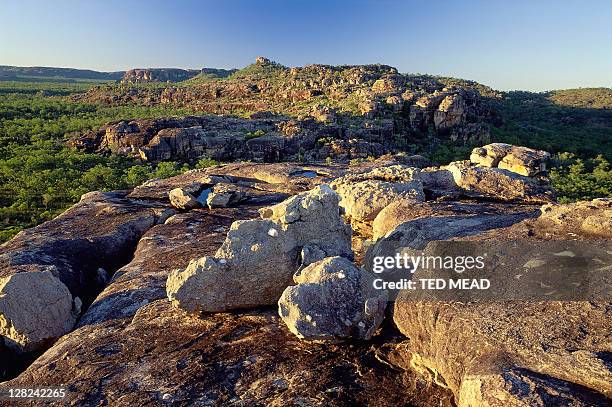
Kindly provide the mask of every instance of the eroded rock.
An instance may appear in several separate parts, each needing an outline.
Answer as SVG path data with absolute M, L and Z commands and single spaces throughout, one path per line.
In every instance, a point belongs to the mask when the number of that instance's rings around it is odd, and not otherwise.
M 36 351 L 48 346 L 55 340 L 71 330 L 81 310 L 81 301 L 78 297 L 74 299 L 66 286 L 57 278 L 53 275 L 54 267 L 50 265 L 46 271 L 25 271 L 0 279 L 0 339 L 4 340 L 5 345 L 15 352 L 20 353 Z
M 515 146 L 503 143 L 494 143 L 476 148 L 471 152 L 470 161 L 484 167 L 505 169 L 521 175 L 531 177 L 546 171 L 546 163 L 551 157 L 550 153 L 543 151 L 519 146 Z
M 305 193 L 300 194 L 274 206 L 261 210 L 262 219 L 239 221 L 233 223 L 225 241 L 213 257 L 206 257 L 192 261 L 186 269 L 173 272 L 168 278 L 167 287 L 168 296 L 174 305 L 190 312 L 216 312 L 239 308 L 246 308 L 276 303 L 282 292 L 291 282 L 291 276 L 303 262 L 298 258 L 302 249 L 305 245 L 315 246 L 328 256 L 352 257 L 350 227 L 343 222 L 338 210 L 339 197 L 328 186 L 324 185 Z
M 554 200 L 554 196 L 550 186 L 545 182 L 526 177 L 507 170 L 496 168 L 476 167 L 467 162 L 454 162 L 443 168 L 450 171 L 456 184 L 465 191 L 474 195 L 492 199 L 507 201 L 517 201 L 533 203 L 546 203 Z
M 362 269 L 355 267 L 351 261 L 341 257 L 332 257 L 321 260 L 306 267 L 294 276 L 293 281 L 298 284 L 286 288 L 278 302 L 279 314 L 291 332 L 300 338 L 316 342 L 336 342 L 351 339 L 369 340 L 383 321 L 387 298 L 386 291 L 374 290 L 372 284 L 374 277 Z
M 214 186 L 206 199 L 206 202 L 209 208 L 229 207 L 236 205 L 244 200 L 247 196 L 245 192 L 230 184 L 224 183 L 219 183 Z
M 400 198 L 411 199 L 418 203 L 424 201 L 423 185 L 419 178 L 417 169 L 397 165 L 386 167 L 379 167 L 366 172 L 355 174 L 350 174 L 335 180 L 331 184 L 341 197 L 340 205 L 344 208 L 346 213 L 350 218 L 355 228 L 360 222 L 371 222 L 381 210 L 395 200 Z
M 172 206 L 178 209 L 187 210 L 193 209 L 201 207 L 201 203 L 193 195 L 182 188 L 175 188 L 168 193 L 168 197 Z
M 568 230 L 579 231 L 594 236 L 606 238 L 612 238 L 612 198 L 601 198 L 590 201 L 583 201 L 567 204 L 558 205 L 552 204 L 545 205 L 541 208 L 542 214 L 539 221 L 552 223 L 556 226 Z

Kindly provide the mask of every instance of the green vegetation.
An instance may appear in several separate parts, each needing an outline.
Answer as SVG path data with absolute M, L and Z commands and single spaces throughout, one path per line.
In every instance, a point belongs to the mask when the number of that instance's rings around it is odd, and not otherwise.
M 245 136 L 245 140 L 248 140 L 260 137 L 265 135 L 266 133 L 262 130 L 260 129 L 253 132 L 247 132 L 247 134 Z
M 78 200 L 83 193 L 93 190 L 127 189 L 148 179 L 172 176 L 191 168 L 183 163 L 165 162 L 155 165 L 135 159 L 111 155 L 88 154 L 66 147 L 64 140 L 73 133 L 97 128 L 108 122 L 126 119 L 198 114 L 203 111 L 160 104 L 147 106 L 128 97 L 113 105 L 77 102 L 90 99 L 74 97 L 96 86 L 98 91 L 123 95 L 137 93 L 141 100 L 153 99 L 169 85 L 164 83 L 122 84 L 88 78 L 86 73 L 75 79 L 52 82 L 54 71 L 44 71 L 41 81 L 25 82 L 21 76 L 12 81 L 0 81 L 0 242 L 8 239 L 20 230 L 50 219 Z M 603 88 L 557 91 L 545 93 L 511 92 L 503 94 L 471 81 L 412 74 L 409 78 L 417 87 L 434 80 L 445 84 L 476 88 L 487 97 L 500 117 L 501 125 L 492 128 L 491 140 L 543 149 L 556 154 L 551 173 L 551 180 L 562 202 L 612 195 L 612 171 L 609 164 L 612 160 L 612 90 Z M 418 137 L 394 136 L 394 143 L 409 154 L 420 153 L 441 164 L 469 157 L 472 146 L 440 141 L 431 131 Z M 231 80 L 239 78 L 264 79 L 273 87 L 283 87 L 290 69 L 272 62 L 255 63 L 238 71 L 212 70 L 173 86 L 191 86 L 214 80 Z M 333 100 L 324 95 L 316 95 L 305 100 L 289 103 L 271 111 L 288 115 L 297 115 L 319 104 L 335 107 L 339 112 L 339 124 L 357 130 L 364 124 L 359 111 L 359 98 L 347 90 L 347 97 Z M 214 160 L 203 158 L 194 165 L 196 169 L 218 164 Z M 246 140 L 265 135 L 261 129 L 244 135 Z M 399 129 L 405 120 L 401 113 L 392 113 Z M 245 116 L 253 112 L 243 111 L 238 104 L 230 113 Z M 36 75 L 38 71 L 19 72 L 10 75 Z M 332 138 L 321 138 L 317 144 L 329 142 Z M 297 159 L 304 159 L 306 153 L 301 149 Z
M 227 79 L 236 79 L 248 77 L 258 79 L 271 79 L 279 76 L 287 72 L 289 68 L 287 68 L 282 65 L 275 62 L 270 61 L 265 63 L 254 63 L 231 74 Z
M 606 100 L 599 89 L 578 89 L 574 90 L 560 91 L 548 93 L 509 92 L 502 101 L 496 103 L 496 108 L 500 113 L 503 123 L 501 127 L 492 129 L 492 140 L 533 147 L 556 153 L 567 152 L 573 153 L 582 158 L 592 158 L 601 154 L 608 160 L 612 160 L 612 100 L 600 108 L 587 108 L 574 106 L 600 105 Z
M 587 199 L 588 200 L 600 197 L 612 197 L 612 167 L 608 161 L 600 155 L 593 159 L 589 159 L 583 160 L 570 153 L 562 153 L 554 157 L 553 162 L 554 166 L 550 172 L 550 177 L 554 188 L 559 195 L 559 201 L 564 203 Z
M 109 190 L 130 188 L 148 179 L 173 176 L 186 170 L 187 166 L 172 162 L 163 162 L 156 166 L 129 158 L 110 155 L 87 154 L 65 146 L 64 139 L 69 133 L 96 128 L 107 122 L 120 119 L 193 114 L 189 109 L 155 108 L 136 106 L 104 107 L 100 105 L 73 103 L 59 96 L 68 95 L 86 90 L 82 84 L 0 82 L 0 180 L 0 242 L 7 240 L 22 229 L 36 225 L 57 215 L 79 199 L 82 194 L 94 190 Z M 202 159 L 195 166 L 202 167 L 217 164 L 212 160 Z

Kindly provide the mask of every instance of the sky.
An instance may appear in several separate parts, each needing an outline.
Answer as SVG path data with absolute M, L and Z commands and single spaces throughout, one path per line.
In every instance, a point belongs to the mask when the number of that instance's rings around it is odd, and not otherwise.
M 287 66 L 300 66 L 311 63 L 340 64 L 382 63 L 394 66 L 402 73 L 426 73 L 475 80 L 500 90 L 520 89 L 537 91 L 581 87 L 612 86 L 612 1 L 528 0 L 489 1 L 453 0 L 442 1 L 340 0 L 275 1 L 259 0 L 174 1 L 170 0 L 58 0 L 52 1 L 0 0 L 0 65 L 68 67 L 112 71 L 139 67 L 220 68 L 240 68 L 252 63 L 258 55 L 265 56 Z

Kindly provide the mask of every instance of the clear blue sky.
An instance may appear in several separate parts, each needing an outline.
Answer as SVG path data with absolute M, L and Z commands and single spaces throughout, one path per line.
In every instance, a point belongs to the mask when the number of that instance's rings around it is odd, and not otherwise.
M 514 89 L 540 90 L 575 87 L 612 86 L 612 1 L 521 0 L 495 1 L 407 1 L 318 1 L 217 0 L 213 1 L 127 1 L 109 0 L 57 1 L 0 0 L 0 64 L 26 66 L 55 66 L 110 70 L 123 70 L 133 67 L 243 67 L 254 61 L 256 56 L 263 55 L 288 66 L 299 66 L 310 63 L 343 64 L 383 63 L 395 66 L 402 72 L 415 72 L 454 76 L 475 80 L 501 90 Z

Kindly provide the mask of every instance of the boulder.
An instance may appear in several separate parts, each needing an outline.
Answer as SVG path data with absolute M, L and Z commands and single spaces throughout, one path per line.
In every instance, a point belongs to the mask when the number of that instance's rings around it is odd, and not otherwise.
M 493 143 L 481 147 L 475 148 L 470 155 L 470 162 L 484 167 L 505 169 L 521 175 L 531 177 L 546 171 L 546 164 L 550 157 L 550 153 L 544 151 L 501 143 Z
M 182 188 L 175 188 L 168 193 L 168 197 L 172 206 L 178 209 L 187 210 L 193 209 L 201 207 L 201 203 L 193 195 Z
M 418 170 L 413 168 L 395 165 L 386 167 L 381 167 L 361 173 L 348 175 L 334 180 L 331 184 L 341 197 L 340 205 L 345 209 L 345 213 L 350 217 L 351 221 L 356 223 L 371 222 L 381 210 L 395 200 L 400 198 L 411 199 L 418 203 L 425 200 L 422 184 L 418 176 Z
M 420 217 L 400 224 L 393 231 L 388 232 L 367 250 L 364 263 L 366 270 L 373 270 L 374 257 L 392 257 L 401 252 L 403 248 L 419 250 L 424 249 L 429 242 L 477 235 L 489 230 L 507 227 L 534 216 L 534 211 L 527 208 L 522 212 L 503 214 L 489 214 L 491 213 L 468 215 L 430 216 Z M 378 236 L 383 232 L 378 229 Z
M 461 161 L 452 163 L 442 168 L 450 171 L 457 186 L 470 195 L 491 199 L 506 201 L 517 201 L 533 203 L 547 203 L 554 200 L 554 195 L 548 184 L 543 181 L 536 180 L 515 173 L 507 170 L 497 168 L 477 167 L 466 161 Z
M 519 147 L 513 146 L 507 154 L 502 159 L 498 164 L 498 168 L 505 169 L 522 175 L 531 177 L 546 171 L 546 164 L 551 157 L 550 153 L 525 147 Z
M 383 320 L 387 299 L 386 291 L 373 289 L 374 276 L 355 266 L 351 261 L 341 257 L 330 257 L 309 265 L 294 275 L 293 280 L 297 285 L 286 288 L 278 302 L 279 314 L 291 332 L 300 338 L 315 342 L 337 342 L 349 339 L 366 340 L 370 339 Z
M 492 143 L 487 145 L 473 149 L 470 156 L 470 161 L 475 164 L 485 167 L 493 168 L 497 167 L 502 158 L 505 156 L 512 147 L 512 145 L 503 143 Z
M 78 297 L 74 299 L 68 289 L 53 273 L 56 267 L 48 266 L 46 271 L 25 271 L 0 279 L 0 337 L 8 348 L 17 353 L 37 351 L 50 345 L 58 338 L 71 330 L 81 310 L 81 301 Z
M 396 229 L 402 223 L 424 216 L 429 216 L 433 214 L 432 206 L 410 198 L 400 198 L 393 201 L 379 212 L 372 224 L 372 239 L 375 241 L 383 237 L 388 233 Z
M 213 257 L 204 257 L 193 261 L 183 270 L 176 270 L 169 275 L 167 283 L 167 294 L 173 304 L 189 312 L 219 312 L 231 309 L 254 307 L 276 303 L 284 289 L 290 284 L 293 273 L 301 266 L 307 265 L 299 256 L 305 246 L 322 251 L 327 256 L 340 256 L 352 258 L 350 227 L 343 222 L 338 209 L 339 196 L 325 184 L 312 190 L 295 196 L 279 204 L 261 210 L 261 219 L 238 221 L 233 223 L 224 242 Z
M 209 208 L 228 207 L 236 205 L 244 200 L 247 196 L 245 192 L 238 189 L 234 185 L 223 183 L 219 183 L 214 186 L 206 198 L 206 202 Z

